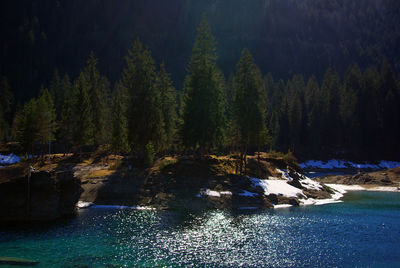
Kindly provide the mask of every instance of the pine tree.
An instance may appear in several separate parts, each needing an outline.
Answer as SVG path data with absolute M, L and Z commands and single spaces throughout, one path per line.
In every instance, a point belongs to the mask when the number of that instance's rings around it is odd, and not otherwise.
M 339 112 L 340 98 L 339 89 L 340 91 L 340 78 L 338 74 L 333 69 L 328 69 L 325 74 L 321 87 L 321 98 L 323 102 L 322 105 L 323 109 L 322 111 L 322 115 L 324 119 L 324 123 L 322 127 L 322 132 L 323 146 L 337 145 L 340 144 L 342 139 L 340 131 L 340 116 Z
M 246 165 L 246 158 L 247 152 L 250 146 L 256 146 L 260 152 L 260 146 L 265 144 L 267 136 L 267 132 L 265 122 L 265 93 L 261 74 L 258 68 L 255 64 L 252 56 L 249 51 L 247 49 L 243 50 L 241 58 L 237 65 L 237 72 L 235 77 L 236 95 L 234 105 L 235 116 L 237 127 L 239 128 L 241 144 L 241 158 Z
M 34 149 L 34 145 L 37 140 L 38 134 L 37 136 L 38 131 L 37 124 L 37 102 L 35 99 L 31 99 L 28 103 L 26 103 L 22 109 L 17 111 L 15 121 L 16 138 L 22 150 L 23 150 L 27 153 L 33 153 Z
M 228 80 L 227 81 L 225 87 L 226 107 L 226 133 L 228 133 L 227 138 L 227 142 L 228 150 L 231 151 L 237 151 L 238 149 L 239 148 L 235 148 L 239 145 L 239 135 L 238 128 L 237 128 L 234 116 L 234 110 L 235 88 L 234 75 L 235 74 L 231 73 Z
M 216 44 L 209 25 L 204 15 L 198 30 L 198 34 L 194 46 L 188 68 L 188 73 L 185 79 L 184 86 L 185 102 L 183 116 L 182 136 L 184 144 L 187 148 L 198 149 L 203 153 L 209 150 L 219 146 L 224 143 L 226 122 L 225 115 L 225 106 L 226 106 L 223 87 L 224 85 L 222 73 L 216 68 Z
M 398 150 L 400 146 L 400 142 L 398 140 L 400 133 L 400 129 L 399 125 L 400 121 L 400 110 L 398 104 L 400 101 L 399 90 L 396 83 L 392 67 L 390 63 L 385 59 L 383 62 L 381 69 L 381 74 L 380 85 L 382 100 L 382 115 L 384 147 L 384 151 L 389 152 L 395 148 L 394 150 Z
M 289 108 L 288 112 L 290 145 L 290 150 L 294 153 L 296 148 L 300 150 L 304 140 L 306 139 L 306 129 L 307 115 L 305 111 L 304 94 L 305 90 L 305 86 L 303 76 L 299 75 L 294 75 L 292 79 L 287 83 L 287 88 L 286 92 L 288 101 Z
M 48 143 L 49 143 L 55 139 L 54 135 L 56 130 L 56 114 L 52 98 L 48 90 L 48 89 L 42 87 L 40 91 L 40 95 L 36 102 L 36 115 L 37 137 L 38 140 L 43 147 Z M 42 154 L 43 154 L 45 150 L 42 150 Z
M 66 151 L 70 151 L 68 150 L 73 143 L 73 132 L 75 127 L 74 122 L 74 113 L 73 115 L 74 109 L 73 96 L 74 92 L 68 75 L 65 75 L 61 83 L 61 87 L 64 93 L 64 98 L 60 113 L 59 126 L 59 132 L 58 136 L 60 141 L 64 144 Z
M 93 52 L 91 52 L 88 60 L 87 61 L 87 66 L 83 69 L 84 76 L 87 81 L 86 85 L 88 86 L 87 91 L 89 96 L 91 113 L 94 130 L 92 133 L 92 138 L 94 144 L 98 145 L 104 143 L 106 135 L 105 123 L 106 123 L 105 117 L 106 107 L 106 93 L 108 90 L 108 81 L 101 77 L 100 73 L 97 68 L 98 60 L 95 56 Z
M 87 89 L 89 88 L 87 80 L 82 71 L 79 76 L 75 82 L 74 88 L 73 99 L 73 120 L 74 124 L 73 133 L 73 141 L 75 146 L 79 148 L 86 145 L 93 145 L 93 134 L 94 128 L 92 120 L 91 108 L 90 103 L 90 98 Z
M 65 91 L 62 87 L 62 81 L 59 74 L 58 69 L 55 69 L 54 72 L 53 77 L 50 83 L 49 90 L 50 93 L 54 101 L 54 105 L 56 110 L 58 120 L 60 119 L 62 106 L 64 101 L 64 95 Z
M 122 86 L 126 88 L 129 96 L 128 119 L 128 140 L 132 148 L 136 147 L 139 150 L 143 152 L 147 144 L 152 143 L 156 151 L 161 150 L 165 138 L 164 127 L 164 121 L 161 106 L 161 101 L 160 92 L 156 90 L 155 83 L 156 74 L 153 60 L 149 50 L 144 49 L 139 40 L 136 40 L 133 45 L 132 50 L 128 51 L 128 55 L 126 58 L 126 66 L 123 72 L 122 82 Z
M 0 102 L 0 143 L 6 140 L 7 136 L 8 129 L 8 125 L 6 123 L 4 116 L 4 111 L 2 106 Z
M 114 90 L 113 94 L 112 109 L 112 126 L 111 145 L 111 149 L 114 153 L 118 153 L 125 152 L 129 150 L 128 141 L 128 134 L 126 114 L 126 108 L 127 104 L 126 100 L 127 98 L 127 94 L 125 88 L 118 83 L 117 83 Z
M 308 134 L 307 144 L 311 147 L 311 151 L 314 153 L 318 152 L 321 145 L 321 130 L 323 122 L 322 113 L 322 108 L 323 110 L 322 103 L 321 94 L 317 79 L 313 75 L 308 81 L 306 90 L 305 95 L 305 100 L 308 118 L 307 124 L 308 130 L 307 132 Z
M 170 77 L 170 75 L 166 72 L 164 64 L 161 64 L 160 69 L 156 81 L 155 87 L 156 91 L 160 93 L 161 107 L 162 112 L 164 121 L 164 126 L 165 140 L 163 148 L 166 149 L 172 145 L 176 130 L 177 119 L 177 115 L 176 111 L 177 107 L 177 96 L 176 91 L 172 84 Z
M 342 132 L 343 144 L 346 148 L 350 148 L 356 150 L 360 148 L 361 142 L 361 137 L 359 121 L 360 115 L 359 103 L 362 84 L 362 75 L 361 71 L 356 64 L 349 68 L 344 79 L 340 94 L 341 98 L 339 110 L 342 122 Z
M 360 101 L 360 130 L 362 134 L 361 136 L 363 147 L 373 151 L 373 152 L 377 152 L 382 145 L 383 140 L 380 136 L 382 132 L 382 123 L 380 122 L 381 114 L 380 100 L 379 79 L 379 73 L 375 67 L 371 67 L 366 70 L 363 75 L 362 80 L 362 93 Z
M 290 132 L 289 125 L 289 108 L 288 99 L 286 95 L 285 97 L 283 97 L 281 105 L 279 109 L 279 134 L 278 139 L 279 149 L 282 151 L 288 151 L 289 149 L 290 143 L 289 130 Z

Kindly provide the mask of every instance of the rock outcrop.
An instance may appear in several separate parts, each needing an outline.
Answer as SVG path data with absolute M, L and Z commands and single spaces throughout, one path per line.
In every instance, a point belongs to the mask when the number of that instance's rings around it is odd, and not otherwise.
M 54 172 L 41 171 L 28 174 L 24 177 L 14 179 L 0 183 L 0 222 L 23 221 L 46 221 L 68 216 L 74 214 L 76 205 L 82 192 L 81 183 L 79 179 L 75 178 L 72 172 L 68 171 Z
M 330 175 L 317 178 L 318 181 L 325 183 L 329 183 L 349 185 L 364 185 L 387 186 L 399 186 L 400 180 L 400 167 L 392 169 L 371 172 L 367 173 L 362 172 L 354 175 Z
M 329 189 L 296 171 L 296 166 L 289 166 L 287 162 L 262 158 L 259 163 L 254 157 L 249 160 L 248 176 L 234 175 L 236 158 L 223 157 L 210 157 L 197 159 L 191 158 L 183 158 L 177 159 L 159 169 L 148 169 L 148 173 L 141 169 L 122 169 L 110 176 L 97 177 L 85 176 L 86 172 L 79 172 L 75 174 L 81 177 L 84 192 L 81 196 L 80 201 L 103 205 L 138 206 L 159 209 L 230 209 L 256 208 L 261 209 L 274 207 L 278 205 L 299 205 L 309 198 L 317 200 L 332 198 Z

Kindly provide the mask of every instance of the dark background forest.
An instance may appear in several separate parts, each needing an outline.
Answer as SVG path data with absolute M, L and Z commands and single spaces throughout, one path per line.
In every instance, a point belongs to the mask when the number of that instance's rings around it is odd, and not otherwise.
M 97 68 L 113 85 L 120 80 L 127 53 L 135 39 L 139 38 L 151 52 L 156 63 L 165 62 L 165 66 L 178 92 L 182 93 L 198 25 L 204 12 L 216 39 L 217 65 L 225 77 L 228 105 L 230 101 L 229 87 L 233 87 L 233 76 L 243 48 L 248 48 L 263 76 L 263 87 L 265 91 L 265 123 L 271 136 L 270 147 L 284 151 L 291 150 L 300 155 L 308 157 L 326 153 L 355 152 L 356 156 L 369 158 L 384 156 L 398 159 L 399 142 L 400 108 L 399 78 L 397 74 L 400 69 L 400 2 L 395 0 L 221 0 L 191 0 L 103 1 L 99 0 L 73 1 L 16 1 L 4 0 L 1 4 L 0 74 L 6 77 L 12 92 L 14 104 L 6 114 L 8 122 L 12 125 L 12 114 L 29 99 L 37 96 L 42 85 L 49 86 L 54 78 L 54 69 L 73 78 L 78 77 L 91 52 L 98 58 Z

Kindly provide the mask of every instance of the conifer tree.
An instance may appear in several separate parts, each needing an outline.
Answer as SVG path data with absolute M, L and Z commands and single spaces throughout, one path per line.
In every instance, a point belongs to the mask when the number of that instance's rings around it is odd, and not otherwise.
M 400 101 L 399 90 L 396 83 L 392 67 L 390 63 L 386 60 L 384 60 L 381 69 L 381 85 L 380 87 L 383 100 L 382 118 L 383 126 L 384 150 L 389 151 L 393 148 L 399 149 L 400 145 L 398 138 L 400 134 L 400 129 L 399 125 L 400 119 L 400 110 L 398 104 Z
M 156 90 L 155 83 L 156 74 L 153 60 L 149 50 L 143 48 L 139 40 L 136 40 L 133 45 L 132 50 L 128 51 L 128 55 L 126 58 L 126 66 L 123 72 L 122 82 L 122 86 L 126 88 L 129 97 L 128 116 L 128 140 L 132 148 L 136 147 L 138 150 L 143 151 L 150 142 L 157 152 L 162 148 L 165 135 L 164 130 L 164 121 L 162 111 L 160 92 Z
M 343 84 L 341 90 L 341 97 L 339 109 L 343 127 L 342 128 L 342 136 L 343 140 L 342 144 L 343 144 L 348 148 L 355 148 L 360 146 L 359 142 L 361 141 L 359 129 L 360 129 L 359 122 L 359 95 L 361 91 L 362 75 L 361 71 L 357 65 L 352 65 L 348 70 L 344 79 Z
M 235 118 L 239 129 L 241 146 L 241 159 L 246 165 L 246 157 L 249 146 L 256 146 L 259 152 L 260 146 L 265 144 L 267 136 L 267 132 L 265 124 L 265 93 L 261 74 L 258 68 L 255 64 L 252 56 L 249 51 L 246 49 L 243 50 L 241 58 L 237 65 L 237 72 L 235 77 L 236 95 L 234 104 Z
M 307 115 L 305 111 L 304 97 L 305 87 L 304 80 L 302 75 L 294 75 L 292 79 L 287 83 L 287 91 L 286 91 L 288 102 L 288 111 L 290 146 L 289 146 L 291 151 L 295 153 L 295 149 L 299 149 L 303 145 L 303 141 L 306 139 L 306 135 Z
M 33 153 L 34 149 L 34 145 L 37 140 L 38 135 L 37 134 L 37 114 L 38 116 L 37 109 L 37 103 L 36 99 L 32 99 L 27 103 L 26 103 L 22 109 L 17 111 L 15 120 L 16 138 L 22 150 L 23 150 L 27 153 Z
M 125 152 L 129 150 L 128 141 L 128 134 L 126 114 L 126 108 L 127 104 L 126 100 L 127 94 L 125 88 L 118 83 L 117 83 L 114 90 L 113 94 L 112 107 L 112 126 L 111 145 L 111 149 L 114 153 L 118 153 Z
M 98 145 L 104 143 L 106 135 L 105 116 L 106 108 L 106 93 L 108 90 L 108 81 L 101 77 L 100 73 L 97 68 L 98 60 L 95 56 L 93 52 L 91 52 L 86 66 L 83 71 L 85 79 L 87 80 L 86 85 L 88 86 L 87 91 L 90 101 L 90 111 L 92 118 L 92 122 L 94 130 L 92 133 L 92 139 L 94 144 Z
M 290 140 L 289 133 L 289 106 L 287 96 L 286 96 L 282 98 L 282 103 L 279 110 L 279 135 L 278 139 L 279 149 L 283 151 L 288 151 L 289 149 Z
M 94 129 L 92 119 L 90 99 L 87 89 L 89 88 L 87 80 L 82 71 L 79 76 L 75 82 L 74 88 L 73 99 L 73 120 L 74 124 L 73 133 L 73 139 L 74 145 L 80 148 L 86 145 L 93 145 L 93 133 Z
M 68 150 L 73 143 L 73 137 L 75 125 L 74 124 L 74 101 L 73 96 L 74 92 L 68 75 L 66 74 L 63 78 L 61 83 L 61 87 L 64 93 L 64 98 L 60 113 L 59 126 L 59 135 L 60 141 L 64 144 L 66 151 L 70 151 Z
M 317 79 L 313 75 L 308 81 L 306 90 L 305 95 L 305 101 L 307 109 L 308 119 L 307 123 L 308 131 L 307 131 L 309 135 L 306 143 L 310 146 L 313 153 L 317 153 L 321 145 L 321 130 L 323 122 L 322 113 L 322 102 L 320 94 L 320 90 Z
M 209 25 L 204 15 L 199 27 L 197 36 L 192 53 L 188 68 L 188 73 L 185 79 L 184 87 L 185 101 L 183 116 L 182 136 L 184 144 L 187 148 L 198 149 L 203 153 L 224 143 L 226 122 L 225 115 L 225 102 L 223 86 L 224 86 L 222 74 L 216 66 L 216 44 Z
M 380 121 L 381 115 L 380 99 L 379 78 L 379 73 L 375 67 L 369 67 L 364 73 L 362 79 L 362 97 L 360 101 L 360 130 L 362 134 L 361 137 L 364 148 L 371 148 L 375 153 L 382 145 L 382 138 L 380 138 L 382 131 L 382 122 Z
M 37 138 L 41 145 L 45 148 L 47 143 L 54 141 L 55 137 L 54 135 L 56 130 L 56 114 L 52 98 L 47 88 L 42 88 L 40 91 L 40 95 L 36 102 L 36 114 Z M 42 150 L 42 154 L 47 150 Z
M 4 111 L 2 106 L 0 102 L 0 143 L 6 140 L 7 136 L 8 128 L 8 126 L 5 120 L 4 115 Z
M 172 145 L 176 130 L 177 119 L 177 115 L 176 111 L 177 107 L 177 96 L 176 91 L 172 84 L 170 77 L 170 75 L 166 72 L 164 64 L 161 64 L 159 73 L 156 79 L 155 90 L 160 93 L 161 108 L 163 116 L 164 122 L 164 129 L 165 137 L 164 148 L 166 149 Z
M 227 138 L 227 142 L 228 150 L 231 151 L 238 151 L 237 145 L 238 146 L 239 144 L 239 135 L 238 128 L 237 128 L 234 116 L 234 110 L 235 88 L 235 80 L 234 75 L 235 74 L 231 73 L 228 80 L 227 81 L 225 87 L 226 109 L 226 133 L 228 133 Z
M 321 86 L 321 98 L 323 102 L 322 105 L 323 109 L 322 112 L 324 119 L 324 123 L 322 127 L 323 146 L 332 145 L 336 145 L 341 143 L 340 130 L 340 115 L 339 110 L 340 100 L 340 96 L 339 92 L 340 88 L 340 78 L 338 74 L 333 70 L 329 68 L 326 72 Z
M 62 105 L 64 101 L 64 95 L 65 91 L 62 87 L 62 81 L 59 74 L 58 69 L 54 69 L 53 77 L 50 83 L 49 90 L 50 93 L 54 101 L 54 105 L 56 110 L 57 115 L 57 119 L 60 119 Z

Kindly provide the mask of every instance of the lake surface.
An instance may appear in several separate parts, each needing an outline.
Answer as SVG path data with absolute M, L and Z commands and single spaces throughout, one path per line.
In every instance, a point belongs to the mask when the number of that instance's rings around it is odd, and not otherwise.
M 293 267 L 313 266 L 322 267 L 372 267 L 400 267 L 400 193 L 354 192 L 345 196 L 344 203 L 321 206 L 297 207 L 276 210 L 256 211 L 243 211 L 235 213 L 214 210 L 193 212 L 183 211 L 142 211 L 107 209 L 91 209 L 81 210 L 77 218 L 46 225 L 0 230 L 0 257 L 16 257 L 40 261 L 39 267 L 74 267 L 189 266 L 216 266 Z

